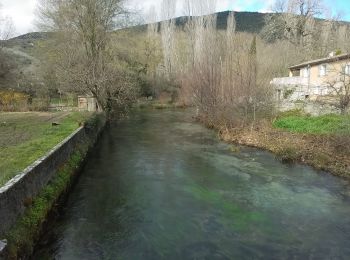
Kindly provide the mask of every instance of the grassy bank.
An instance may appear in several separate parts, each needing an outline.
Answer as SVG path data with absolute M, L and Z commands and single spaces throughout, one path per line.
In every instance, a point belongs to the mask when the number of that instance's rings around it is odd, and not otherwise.
M 4 184 L 13 177 L 28 166 L 44 155 L 78 128 L 80 123 L 85 121 L 90 114 L 88 113 L 63 113 L 0 113 L 0 186 Z M 59 125 L 53 126 L 52 123 L 58 123 Z
M 301 114 L 297 111 L 295 112 L 291 112 L 283 113 L 277 118 L 273 124 L 275 128 L 283 129 L 288 131 L 297 133 L 318 134 L 329 134 L 333 135 L 337 134 L 342 135 L 350 135 L 350 115 L 326 115 L 315 117 L 310 116 Z
M 81 168 L 84 160 L 90 148 L 92 148 L 105 124 L 106 120 L 104 114 L 89 116 L 84 122 L 86 134 L 75 147 L 74 151 L 63 165 L 59 166 L 55 175 L 45 187 L 40 191 L 38 195 L 32 198 L 28 198 L 23 202 L 26 208 L 24 214 L 19 217 L 16 222 L 4 236 L 7 240 L 6 259 L 25 259 L 33 253 L 33 249 L 41 234 L 46 227 L 47 220 L 51 217 L 51 213 L 58 207 L 70 190 L 72 185 L 76 179 Z M 66 119 L 71 122 L 82 118 L 83 115 L 71 114 L 61 121 L 63 125 Z
M 316 117 L 286 113 L 279 116 L 273 123 L 267 122 L 260 122 L 253 128 L 244 128 L 224 129 L 220 130 L 220 135 L 222 139 L 226 141 L 254 147 L 266 149 L 276 154 L 278 158 L 285 162 L 300 162 L 314 167 L 315 169 L 327 171 L 335 175 L 350 178 L 350 116 L 329 115 Z

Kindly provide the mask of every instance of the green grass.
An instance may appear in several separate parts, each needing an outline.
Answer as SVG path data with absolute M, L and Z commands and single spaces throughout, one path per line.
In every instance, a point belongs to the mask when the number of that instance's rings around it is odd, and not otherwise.
M 80 113 L 76 112 L 74 113 L 0 113 L 0 186 L 5 184 L 6 182 L 44 155 L 67 137 L 79 127 L 79 123 L 84 122 L 89 117 L 89 113 Z M 61 124 L 57 126 L 52 126 L 52 121 Z
M 299 133 L 322 134 L 350 134 L 350 115 L 334 115 L 334 114 L 319 116 L 315 117 L 298 114 L 289 113 L 281 116 L 273 123 L 274 127 L 287 130 L 293 132 Z

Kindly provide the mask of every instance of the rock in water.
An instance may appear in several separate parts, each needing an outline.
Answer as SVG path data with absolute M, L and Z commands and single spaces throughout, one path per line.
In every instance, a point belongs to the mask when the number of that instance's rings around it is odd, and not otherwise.
M 4 251 L 6 248 L 7 244 L 7 240 L 0 240 L 0 258 L 1 260 L 1 256 Z

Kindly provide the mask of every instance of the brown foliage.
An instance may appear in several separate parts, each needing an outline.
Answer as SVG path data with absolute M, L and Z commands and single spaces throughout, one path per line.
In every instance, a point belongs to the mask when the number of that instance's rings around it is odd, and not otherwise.
M 272 128 L 270 122 L 260 122 L 252 129 L 242 128 L 224 129 L 220 131 L 220 135 L 223 140 L 268 150 L 276 154 L 278 158 L 285 162 L 301 162 L 312 166 L 317 169 L 321 170 L 328 171 L 335 175 L 350 178 L 350 150 L 348 149 L 350 142 L 350 137 L 347 135 L 324 135 L 302 134 L 287 132 Z
M 17 92 L 10 90 L 6 91 L 0 91 L 0 110 L 3 111 L 17 111 L 21 110 L 22 111 L 26 111 L 28 108 L 28 102 L 29 96 L 23 93 Z

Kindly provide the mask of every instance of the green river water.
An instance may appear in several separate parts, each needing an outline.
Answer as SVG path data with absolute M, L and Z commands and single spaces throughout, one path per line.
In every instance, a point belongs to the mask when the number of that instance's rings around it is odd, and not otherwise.
M 282 164 L 269 153 L 251 148 L 241 147 L 239 152 L 232 152 L 231 145 L 219 141 L 215 133 L 194 122 L 190 111 L 165 110 L 161 111 L 142 110 L 131 113 L 130 117 L 108 128 L 103 135 L 95 150 L 90 156 L 77 185 L 72 192 L 60 218 L 43 238 L 33 259 L 209 259 L 350 259 L 350 187 L 348 182 L 325 173 L 315 171 L 306 166 Z

